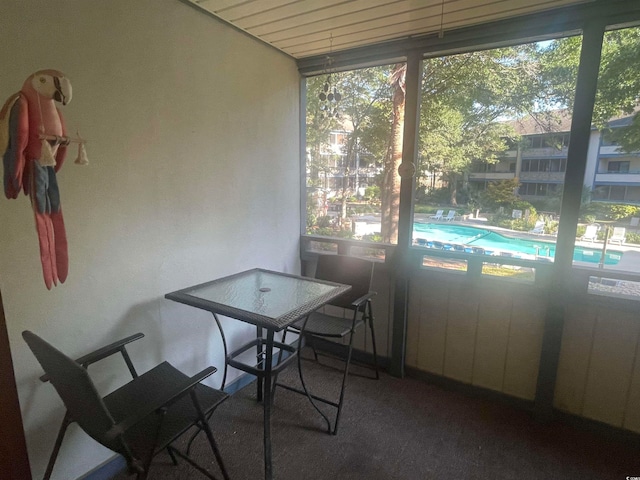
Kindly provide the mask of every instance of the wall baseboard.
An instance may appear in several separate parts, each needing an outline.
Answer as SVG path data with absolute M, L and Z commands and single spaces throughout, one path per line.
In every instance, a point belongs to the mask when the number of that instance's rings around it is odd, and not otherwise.
M 418 379 L 450 391 L 455 391 L 465 395 L 481 398 L 500 403 L 533 413 L 532 418 L 537 418 L 534 414 L 534 401 L 521 399 L 499 392 L 472 385 L 431 373 L 422 371 L 411 367 L 405 367 L 407 376 Z M 566 412 L 554 408 L 549 419 L 542 420 L 538 419 L 541 423 L 554 420 L 570 425 L 578 429 L 592 432 L 602 437 L 640 448 L 640 433 L 614 426 Z

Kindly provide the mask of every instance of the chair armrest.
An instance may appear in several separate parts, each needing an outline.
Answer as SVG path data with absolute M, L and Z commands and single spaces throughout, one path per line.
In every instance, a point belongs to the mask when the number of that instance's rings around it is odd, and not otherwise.
M 123 351 L 124 346 L 134 341 L 144 337 L 144 333 L 135 334 L 100 348 L 75 360 L 79 364 L 86 368 L 87 367 L 92 364 L 119 352 Z M 50 377 L 46 374 L 40 377 L 41 382 L 47 382 Z
M 355 300 L 351 304 L 353 308 L 358 308 L 362 306 L 366 301 L 370 300 L 373 296 L 377 295 L 377 292 L 372 291 Z
M 106 434 L 107 440 L 113 440 L 124 433 L 133 426 L 155 412 L 167 406 L 177 400 L 185 394 L 188 393 L 203 380 L 217 371 L 216 367 L 210 366 L 197 374 L 173 385 L 172 389 L 166 392 L 163 396 L 152 400 L 123 420 L 112 427 Z

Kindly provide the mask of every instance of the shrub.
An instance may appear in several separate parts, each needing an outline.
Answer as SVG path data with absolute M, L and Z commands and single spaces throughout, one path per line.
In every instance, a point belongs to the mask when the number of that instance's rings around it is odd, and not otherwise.
M 545 233 L 549 234 L 553 234 L 557 232 L 558 230 L 559 222 L 557 221 L 547 221 L 549 222 L 545 222 L 545 227 L 544 229 Z
M 448 204 L 450 201 L 451 194 L 448 187 L 441 187 L 443 188 L 434 189 L 425 194 L 423 201 L 426 201 L 438 204 Z
M 375 186 L 370 186 L 366 187 L 364 194 L 364 199 L 367 201 L 372 202 L 376 201 L 376 202 L 380 201 L 380 188 L 381 187 L 373 185 Z
M 364 235 L 362 239 L 365 241 L 372 242 L 381 243 L 382 241 L 382 236 L 379 234 L 375 233 L 375 234 Z
M 415 205 L 414 208 L 414 213 L 427 214 L 435 214 L 437 207 L 429 205 Z
M 320 229 L 325 229 L 330 227 L 332 223 L 332 217 L 330 216 L 321 216 L 317 218 L 316 226 Z
M 537 211 L 535 207 L 530 203 L 526 201 L 522 200 L 518 200 L 513 203 L 512 207 L 513 209 L 522 210 L 524 214 L 525 210 L 529 210 L 530 212 L 530 216 L 536 217 L 535 216 L 537 215 Z M 534 222 L 535 224 L 535 219 Z
M 608 207 L 608 211 L 607 215 L 609 219 L 616 220 L 631 217 L 637 215 L 640 210 L 640 208 L 636 206 L 624 204 L 609 204 Z
M 583 207 L 581 211 L 582 217 L 585 221 L 587 217 L 599 218 L 602 219 L 618 220 L 638 215 L 640 212 L 640 207 L 626 204 L 615 204 L 596 202 L 591 202 Z
M 353 232 L 349 229 L 324 228 L 319 228 L 311 232 L 316 235 L 332 237 L 345 238 L 353 238 Z
M 640 244 L 640 233 L 626 233 L 626 243 Z

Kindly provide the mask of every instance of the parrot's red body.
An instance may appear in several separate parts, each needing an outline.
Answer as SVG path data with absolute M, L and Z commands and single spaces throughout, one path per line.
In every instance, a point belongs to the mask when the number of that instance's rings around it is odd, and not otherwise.
M 0 129 L 4 129 L 5 138 L 0 137 L 0 153 L 3 152 L 4 178 L 4 190 L 7 198 L 17 198 L 21 190 L 29 195 L 34 213 L 40 248 L 40 254 L 45 283 L 48 289 L 66 280 L 68 272 L 67 242 L 56 176 L 64 161 L 66 153 L 66 144 L 60 142 L 66 134 L 63 118 L 54 101 L 67 104 L 71 97 L 71 87 L 64 74 L 55 70 L 42 70 L 28 77 L 21 90 L 9 98 L 0 112 Z M 57 140 L 42 140 L 44 136 Z

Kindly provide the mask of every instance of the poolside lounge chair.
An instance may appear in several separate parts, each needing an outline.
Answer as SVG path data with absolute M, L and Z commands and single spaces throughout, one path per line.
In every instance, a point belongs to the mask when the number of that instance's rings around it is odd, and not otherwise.
M 587 225 L 585 232 L 580 238 L 580 240 L 585 241 L 590 241 L 593 243 L 597 238 L 597 234 L 599 229 L 599 225 L 595 224 L 590 224 L 592 225 Z
M 436 214 L 429 217 L 432 219 L 438 220 L 442 220 L 443 216 L 443 214 L 444 210 L 437 210 Z
M 444 217 L 445 222 L 446 221 L 450 221 L 454 220 L 455 216 L 455 210 L 449 210 L 449 211 L 446 217 Z
M 535 224 L 534 228 L 528 231 L 530 232 L 527 233 L 539 234 L 543 234 L 544 232 L 545 222 L 542 220 L 538 220 Z
M 608 242 L 612 244 L 614 243 L 618 243 L 620 245 L 625 242 L 626 238 L 626 229 L 623 227 L 614 227 L 612 236 L 609 238 Z

